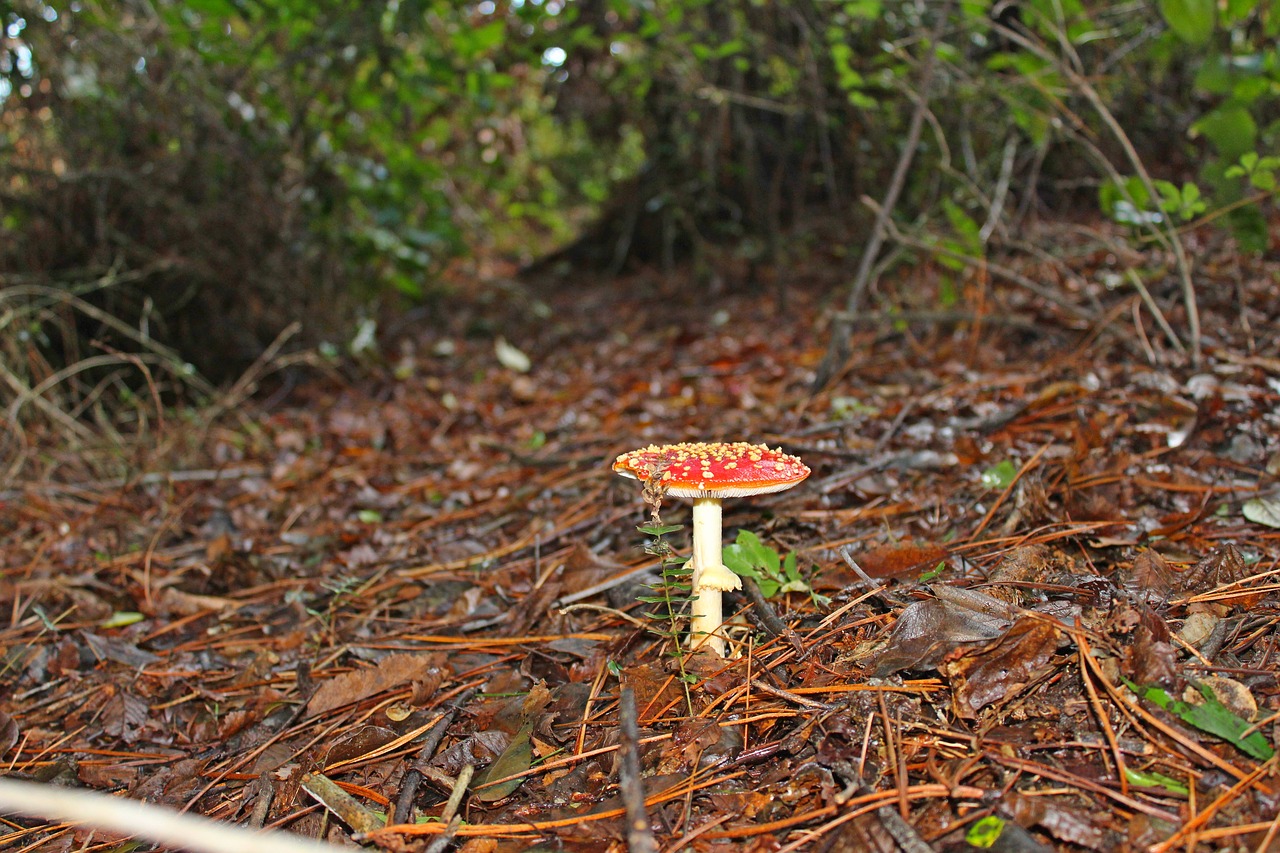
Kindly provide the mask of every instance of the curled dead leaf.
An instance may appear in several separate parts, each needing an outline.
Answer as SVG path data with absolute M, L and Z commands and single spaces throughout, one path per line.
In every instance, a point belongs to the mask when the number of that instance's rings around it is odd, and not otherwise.
M 953 681 L 953 709 L 958 716 L 973 720 L 983 708 L 1009 702 L 1051 674 L 1055 668 L 1053 659 L 1064 636 L 1055 623 L 1045 618 L 1025 617 L 1016 621 L 1002 637 L 980 649 L 939 665 L 939 671 Z
M 886 649 L 877 660 L 876 677 L 882 677 L 906 669 L 932 668 L 950 651 L 960 645 L 985 641 L 999 636 L 1007 624 L 1007 620 L 942 600 L 932 599 L 911 604 L 902 613 L 895 624 Z
M 390 654 L 373 667 L 342 674 L 323 683 L 307 703 L 307 714 L 321 714 L 333 709 L 412 682 L 422 682 L 421 686 L 415 684 L 414 695 L 418 700 L 424 698 L 427 685 L 435 685 L 429 692 L 434 692 L 449 674 L 444 655 L 437 653 L 410 654 Z

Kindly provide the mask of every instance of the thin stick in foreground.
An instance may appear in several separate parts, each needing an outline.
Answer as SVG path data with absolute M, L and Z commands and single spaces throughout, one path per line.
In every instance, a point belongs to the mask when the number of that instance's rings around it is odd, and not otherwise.
M 261 832 L 124 798 L 86 790 L 78 790 L 0 778 L 0 814 L 16 814 L 88 827 L 143 839 L 194 853 L 241 853 L 252 850 L 256 853 L 333 853 L 348 849 L 318 842 L 282 832 Z
M 619 714 L 620 718 L 621 752 L 620 786 L 627 817 L 627 843 L 629 853 L 657 853 L 658 849 L 645 806 L 645 797 L 638 748 L 639 736 L 635 695 L 631 687 L 624 687 L 621 692 Z

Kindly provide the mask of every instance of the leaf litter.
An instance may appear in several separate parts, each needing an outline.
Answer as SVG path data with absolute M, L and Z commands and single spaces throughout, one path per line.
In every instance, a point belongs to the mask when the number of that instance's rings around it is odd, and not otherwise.
M 394 341 L 397 362 L 349 381 L 317 378 L 260 405 L 238 426 L 213 426 L 200 448 L 151 459 L 146 474 L 126 481 L 95 481 L 76 459 L 49 453 L 48 473 L 0 494 L 5 625 L 0 634 L 0 739 L 8 778 L 95 789 L 239 823 L 385 850 L 424 850 L 439 837 L 464 850 L 627 850 L 626 789 L 638 790 L 661 849 L 837 851 L 919 843 L 957 851 L 992 830 L 1026 849 L 1264 849 L 1277 841 L 1280 785 L 1275 772 L 1280 535 L 1274 522 L 1277 481 L 1275 338 L 1274 267 L 1215 290 L 1209 263 L 1201 308 L 1215 341 L 1197 368 L 1136 345 L 1130 310 L 1100 312 L 1092 329 L 1026 293 L 973 280 L 985 309 L 1027 319 L 1021 326 L 922 320 L 856 330 L 853 361 L 831 387 L 813 396 L 807 386 L 823 349 L 813 332 L 834 279 L 813 268 L 785 294 L 707 293 L 649 272 L 576 290 L 529 284 L 523 299 L 550 303 L 551 313 L 464 299 L 440 326 Z M 761 440 L 802 456 L 815 472 L 804 488 L 726 510 L 725 529 L 742 531 L 787 636 L 768 631 L 745 596 L 729 599 L 731 656 L 677 655 L 664 625 L 646 625 L 639 600 L 660 571 L 636 529 L 648 513 L 638 489 L 609 474 L 616 454 L 654 441 Z M 113 849 L 120 836 L 62 823 L 5 817 L 0 847 L 17 850 Z M 635 691 L 639 779 L 622 772 L 621 687 Z M 663 521 L 688 524 L 688 505 L 666 500 Z M 1090 293 L 1116 309 L 1121 295 Z

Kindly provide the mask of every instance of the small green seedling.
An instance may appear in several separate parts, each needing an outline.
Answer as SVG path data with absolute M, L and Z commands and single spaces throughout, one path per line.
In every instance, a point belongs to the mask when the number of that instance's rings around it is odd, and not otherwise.
M 724 548 L 722 554 L 723 563 L 737 575 L 754 579 L 766 599 L 789 593 L 806 593 L 818 604 L 830 603 L 824 596 L 817 595 L 802 577 L 798 569 L 795 553 L 789 553 L 783 559 L 776 550 L 762 543 L 755 534 L 747 530 L 740 530 L 734 543 Z
M 1018 467 L 1010 460 L 1006 459 L 993 466 L 989 467 L 982 472 L 981 477 L 982 485 L 989 489 L 1005 489 L 1017 479 Z

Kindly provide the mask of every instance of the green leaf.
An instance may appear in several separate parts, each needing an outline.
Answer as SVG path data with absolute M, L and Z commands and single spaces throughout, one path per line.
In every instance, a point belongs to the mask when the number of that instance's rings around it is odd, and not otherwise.
M 1255 148 L 1258 131 L 1257 123 L 1247 110 L 1236 104 L 1228 102 L 1207 113 L 1191 126 L 1192 134 L 1200 134 L 1210 141 L 1219 154 L 1228 161 L 1237 160 Z
M 944 560 L 932 569 L 921 574 L 918 583 L 928 583 L 938 578 L 942 573 L 947 565 Z
M 1159 7 L 1162 15 L 1170 28 L 1179 39 L 1191 45 L 1204 45 L 1213 33 L 1216 15 L 1216 0 L 1159 0 Z
M 1005 824 L 1003 820 L 993 815 L 989 815 L 980 819 L 970 826 L 965 835 L 966 842 L 974 847 L 985 849 L 993 847 L 1002 834 Z
M 784 558 L 782 567 L 785 578 L 790 582 L 796 582 L 801 580 L 801 578 L 796 563 L 796 556 L 793 551 Z
M 99 628 L 116 628 L 125 627 L 135 624 L 144 620 L 144 616 L 141 612 L 123 611 L 116 611 L 108 618 L 99 623 Z
M 764 570 L 766 574 L 777 576 L 779 569 L 779 556 L 777 551 L 763 544 L 755 534 L 748 530 L 740 530 L 735 543 L 741 547 L 746 558 L 752 565 Z
M 1227 0 L 1222 9 L 1224 25 L 1230 25 L 1241 21 L 1249 15 L 1256 9 L 1260 7 L 1262 0 Z
M 647 535 L 656 537 L 676 532 L 682 529 L 684 525 L 664 525 L 658 526 L 650 525 L 647 525 L 636 528 L 641 532 Z
M 1205 699 L 1203 704 L 1194 705 L 1171 697 L 1160 687 L 1141 688 L 1126 679 L 1126 684 L 1136 693 L 1196 728 L 1225 740 L 1255 759 L 1266 760 L 1272 757 L 1274 751 L 1267 739 L 1261 732 L 1254 730 L 1254 724 L 1236 716 L 1219 701 L 1209 688 L 1200 685 L 1199 689 Z
M 1130 784 L 1140 787 L 1153 788 L 1162 788 L 1173 794 L 1185 795 L 1189 793 L 1187 786 L 1178 780 L 1160 773 L 1149 771 L 1139 771 L 1125 766 L 1124 770 L 1126 778 Z
M 749 558 L 740 544 L 734 543 L 722 549 L 722 560 L 726 567 L 738 575 L 759 580 L 763 577 Z
M 962 253 L 970 257 L 982 257 L 983 250 L 979 224 L 957 204 L 948 199 L 943 199 L 943 206 L 944 212 L 953 230 L 959 237 L 963 249 Z
M 525 781 L 523 777 L 500 782 L 495 781 L 513 775 L 528 771 L 532 765 L 533 753 L 530 737 L 533 727 L 532 723 L 525 723 L 517 733 L 507 748 L 489 767 L 477 774 L 472 783 L 472 796 L 483 802 L 495 802 L 513 794 Z M 496 784 L 488 784 L 490 780 L 494 780 Z
M 1243 251 L 1259 254 L 1266 252 L 1270 242 L 1270 230 L 1268 221 L 1256 204 L 1233 209 L 1227 216 L 1233 235 Z

